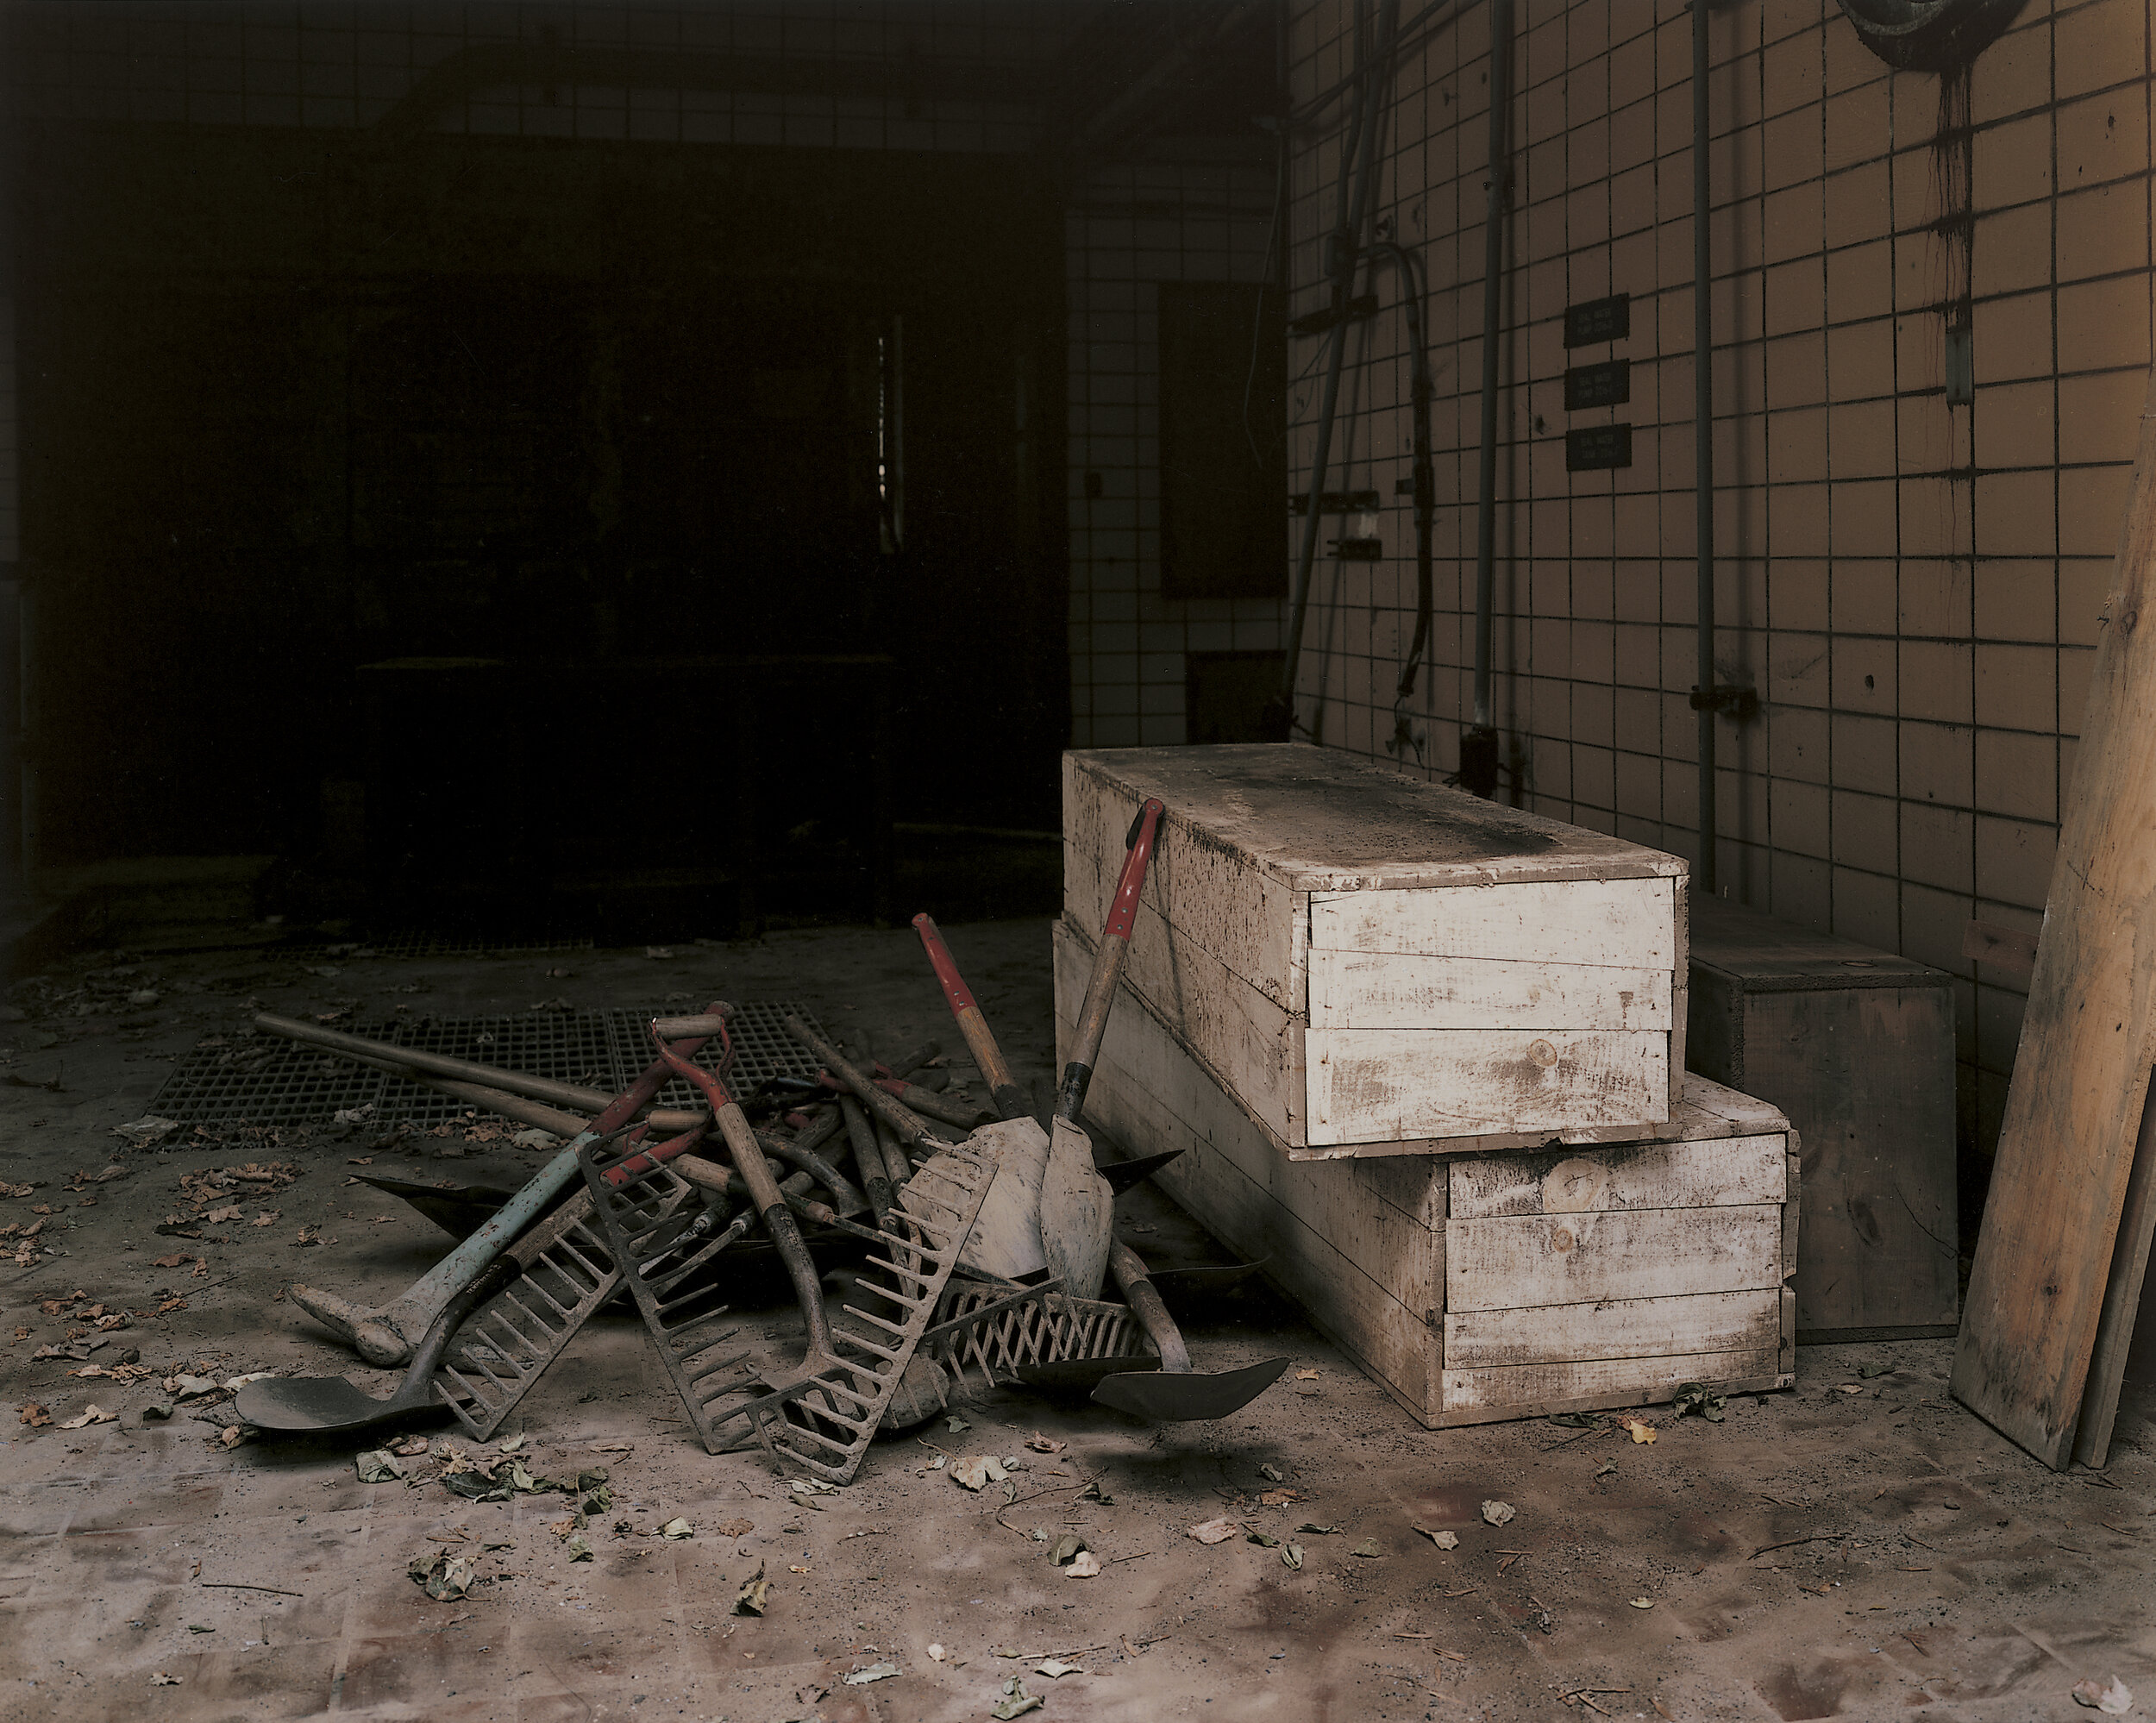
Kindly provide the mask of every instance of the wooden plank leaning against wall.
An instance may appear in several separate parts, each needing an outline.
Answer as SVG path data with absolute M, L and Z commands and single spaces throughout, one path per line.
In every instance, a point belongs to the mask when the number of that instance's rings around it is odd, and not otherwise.
M 2156 1041 L 2156 378 L 2153 378 L 2081 736 L 1951 1382 L 1955 1397 L 2053 1469 L 2065 1466 L 2084 1420 L 2090 1440 L 2082 1457 L 2100 1464 L 2108 1433 L 2156 1217 L 2150 1169 L 2134 1170 Z

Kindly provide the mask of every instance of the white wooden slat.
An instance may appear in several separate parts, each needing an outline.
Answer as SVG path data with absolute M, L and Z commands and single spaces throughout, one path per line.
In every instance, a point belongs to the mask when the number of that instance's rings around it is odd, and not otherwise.
M 1669 1036 L 1658 1031 L 1369 1030 L 1313 1028 L 1305 1037 L 1308 1106 L 1305 1139 L 1313 1144 L 1612 1125 L 1629 1127 L 1643 1137 L 1670 1114 Z
M 1686 864 L 1677 857 L 1620 838 L 1495 803 L 1332 749 L 1299 743 L 1099 749 L 1067 756 L 1136 802 L 1154 794 L 1293 889 L 1325 891 L 1487 885 L 1510 878 L 1561 880 L 1683 876 Z
M 1782 1203 L 1736 1207 L 1607 1212 L 1569 1215 L 1505 1217 L 1448 1221 L 1446 1310 L 1452 1312 L 1583 1303 L 1600 1300 L 1651 1298 L 1729 1291 L 1778 1289 L 1783 1280 Z
M 1775 1350 L 1779 1341 L 1782 1292 L 1777 1288 L 1540 1307 L 1448 1313 L 1445 1319 L 1445 1356 L 1449 1369 L 1464 1370 L 1520 1365 Z
M 1487 1028 L 1667 1030 L 1671 1027 L 1672 974 L 1668 968 L 1655 969 L 1335 950 L 1313 948 L 1308 959 L 1309 1021 L 1317 1027 L 1482 1029 Z
M 1657 1143 L 1492 1156 L 1451 1162 L 1449 1213 L 1456 1219 L 1608 1210 L 1722 1206 L 1783 1202 L 1788 1181 L 1787 1133 L 1690 1143 Z
M 1306 1009 L 1307 898 L 1268 874 L 1250 858 L 1192 824 L 1184 806 L 1170 802 L 1140 899 L 1175 930 L 1177 943 L 1192 945 L 1214 957 L 1229 974 L 1256 988 L 1284 1010 L 1300 1016 Z M 1092 764 L 1093 755 L 1064 755 L 1065 886 L 1067 913 L 1093 938 L 1101 930 L 1125 855 L 1125 838 L 1143 799 Z
M 1504 884 L 1479 888 L 1313 893 L 1310 907 L 1310 943 L 1313 949 L 1651 969 L 1674 974 L 1678 941 L 1674 883 L 1665 878 Z
M 1231 1098 L 1259 1124 L 1276 1152 L 1292 1160 L 1448 1156 L 1557 1146 L 1636 1142 L 1647 1136 L 1658 1140 L 1708 1139 L 1787 1129 L 1787 1120 L 1772 1106 L 1688 1072 L 1682 1075 L 1682 1087 L 1668 1122 L 1643 1128 L 1637 1121 L 1476 1135 L 1375 1137 L 1339 1143 L 1312 1144 L 1291 1141 L 1276 1125 L 1263 1119 L 1201 1049 L 1188 1049 L 1214 1081 L 1228 1090 Z M 1090 962 L 1092 940 L 1066 920 L 1055 924 L 1054 939 L 1075 942 L 1083 962 Z M 1162 1015 L 1157 1007 L 1132 996 L 1131 1002 Z
M 1190 943 L 1173 940 L 1160 916 L 1141 901 L 1124 971 L 1124 988 L 1144 999 L 1178 1038 L 1195 1051 L 1269 1128 L 1288 1142 L 1300 1141 L 1305 1134 L 1304 1027 L 1261 992 L 1232 975 L 1214 955 Z
M 1767 1348 L 1687 1356 L 1593 1361 L 1442 1372 L 1445 1423 L 1483 1421 L 1470 1415 L 1476 1408 L 1488 1408 L 1495 1417 L 1543 1416 L 1545 1411 L 1668 1402 L 1680 1382 L 1695 1381 L 1727 1388 L 1767 1388 L 1785 1384 L 1789 1378 L 1779 1369 L 1777 1350 Z

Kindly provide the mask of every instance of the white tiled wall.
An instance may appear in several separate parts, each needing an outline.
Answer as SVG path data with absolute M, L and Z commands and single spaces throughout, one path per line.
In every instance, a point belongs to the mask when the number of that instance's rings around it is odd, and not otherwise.
M 1890 72 L 1820 0 L 1725 0 L 1710 13 L 1719 680 L 1751 684 L 1767 705 L 1758 724 L 1720 725 L 1719 868 L 1736 899 L 1946 968 L 1960 978 L 1962 1059 L 1988 1118 L 2002 1098 L 2021 1020 L 2020 982 L 1960 955 L 1971 916 L 2034 929 L 2040 919 L 2151 356 L 2150 11 L 2142 0 L 2028 0 L 1970 77 L 1975 403 L 1949 407 L 1943 393 L 1944 297 L 1952 276 L 1942 217 L 1942 88 L 1936 74 Z M 1695 745 L 1690 16 L 1683 0 L 1519 0 L 1513 89 L 1516 185 L 1503 304 L 1497 718 L 1527 805 L 1691 855 L 1698 852 Z M 1426 772 L 1451 770 L 1466 707 L 1473 569 L 1489 8 L 1462 7 L 1398 67 L 1377 207 L 1429 260 L 1438 392 L 1438 623 L 1433 678 L 1413 714 Z M 1412 619 L 1412 525 L 1404 498 L 1385 518 L 1388 561 L 1320 568 L 1300 711 L 1326 741 L 1381 758 L 1392 731 L 1391 686 Z M 1335 487 L 1405 474 L 1407 413 L 1397 318 L 1385 318 L 1353 357 L 1342 435 L 1361 461 Z M 1632 359 L 1631 404 L 1568 418 L 1562 400 L 1564 306 L 1620 290 L 1633 294 L 1631 340 L 1568 357 Z M 1338 146 L 1324 126 L 1300 129 L 1293 182 L 1294 311 L 1317 304 Z M 1351 0 L 1290 0 L 1291 97 L 1304 102 L 1348 69 Z M 1568 475 L 1561 433 L 1598 418 L 1633 424 L 1633 467 Z M 1299 459 L 1307 461 L 1315 403 L 1291 398 Z
M 1069 431 L 1070 636 L 1074 747 L 1175 744 L 1185 740 L 1185 655 L 1188 652 L 1278 650 L 1285 605 L 1281 599 L 1166 600 L 1160 595 L 1156 284 L 1165 281 L 1259 282 L 1269 278 L 1268 249 L 1279 178 L 1269 149 L 1157 147 L 1143 160 L 1093 174 L 1067 216 Z M 1088 474 L 1097 474 L 1100 496 L 1088 498 Z

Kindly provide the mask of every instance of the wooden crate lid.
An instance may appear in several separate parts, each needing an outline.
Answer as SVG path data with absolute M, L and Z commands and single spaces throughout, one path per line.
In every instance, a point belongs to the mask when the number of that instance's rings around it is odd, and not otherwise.
M 1814 932 L 1743 906 L 1712 899 L 1694 898 L 1690 904 L 1691 962 L 1747 993 L 1807 992 L 1951 987 L 1953 977 L 1945 971 L 1829 934 Z
M 1672 855 L 1492 802 L 1363 761 L 1340 750 L 1290 742 L 1074 751 L 1065 756 L 1073 766 L 1139 799 L 1156 795 L 1166 804 L 1169 825 L 1225 846 L 1294 891 L 1325 891 L 1453 887 L 1576 879 L 1682 878 L 1688 864 Z

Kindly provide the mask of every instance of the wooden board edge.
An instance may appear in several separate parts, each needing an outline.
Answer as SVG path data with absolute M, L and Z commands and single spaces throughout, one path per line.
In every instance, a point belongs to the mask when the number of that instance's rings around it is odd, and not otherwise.
M 1664 1389 L 1653 1388 L 1616 1394 L 1595 1394 L 1506 1407 L 1450 1408 L 1426 1424 L 1432 1429 L 1545 1418 L 1565 1413 L 1620 1410 L 1668 1405 L 1675 1399 L 1674 1382 Z M 1777 1371 L 1745 1376 L 1713 1384 L 1724 1394 L 1770 1393 L 1792 1386 L 1792 1379 Z

